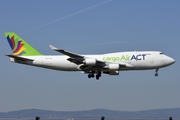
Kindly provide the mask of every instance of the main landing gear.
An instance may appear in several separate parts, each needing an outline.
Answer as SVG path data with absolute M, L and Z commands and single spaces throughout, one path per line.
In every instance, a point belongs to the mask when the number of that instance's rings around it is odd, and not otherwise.
M 89 73 L 88 76 L 88 78 L 94 78 L 94 73 Z
M 99 72 L 96 74 L 96 78 L 98 81 L 101 76 L 101 72 Z M 94 73 L 89 73 L 88 76 L 88 78 L 94 78 L 95 77 Z
M 96 78 L 98 81 L 101 76 L 101 72 L 98 72 L 96 76 Z
M 155 73 L 156 71 L 155 75 L 157 77 L 158 76 L 158 72 L 159 68 L 157 69 L 156 69 Z

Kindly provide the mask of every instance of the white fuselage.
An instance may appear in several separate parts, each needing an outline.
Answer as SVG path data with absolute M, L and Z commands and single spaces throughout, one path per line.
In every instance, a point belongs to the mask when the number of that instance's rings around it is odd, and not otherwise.
M 119 52 L 106 54 L 96 55 L 81 55 L 90 58 L 94 58 L 100 61 L 103 61 L 107 63 L 123 64 L 123 63 L 127 65 L 127 67 L 121 67 L 120 66 L 119 71 L 124 70 L 141 70 L 156 69 L 168 66 L 174 63 L 175 62 L 174 59 L 171 58 L 160 52 L 156 51 L 134 51 L 132 52 Z M 66 71 L 80 71 L 82 70 L 78 67 L 81 66 L 67 60 L 69 58 L 68 56 L 60 55 L 45 55 L 43 56 L 27 56 L 23 58 L 27 58 L 35 60 L 33 61 L 20 61 L 13 59 L 15 58 L 11 58 L 9 59 L 13 62 L 30 65 L 33 66 L 41 67 L 50 69 Z

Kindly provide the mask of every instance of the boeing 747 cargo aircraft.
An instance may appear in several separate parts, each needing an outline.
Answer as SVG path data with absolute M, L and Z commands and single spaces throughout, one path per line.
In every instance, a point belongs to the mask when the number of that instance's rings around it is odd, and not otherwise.
M 88 78 L 94 78 L 94 76 L 97 80 L 101 77 L 102 73 L 112 75 L 119 75 L 120 70 L 121 71 L 130 70 L 146 70 L 155 69 L 155 76 L 158 76 L 158 70 L 161 68 L 166 67 L 175 63 L 174 59 L 158 51 L 143 51 L 121 52 L 109 53 L 103 54 L 83 55 L 77 54 L 61 49 L 59 49 L 51 45 L 48 46 L 53 50 L 58 52 L 59 53 L 64 54 L 62 55 L 44 55 L 42 54 L 30 45 L 24 40 L 16 34 L 13 32 L 6 32 L 5 35 L 8 41 L 13 52 L 13 54 L 6 54 L 10 59 L 10 61 L 17 63 L 46 68 L 55 70 L 66 71 L 83 71 L 83 72 L 88 74 Z

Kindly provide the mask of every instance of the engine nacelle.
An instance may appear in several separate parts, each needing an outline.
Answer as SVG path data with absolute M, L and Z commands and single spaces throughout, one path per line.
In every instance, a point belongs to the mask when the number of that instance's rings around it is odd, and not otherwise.
M 84 60 L 84 64 L 91 66 L 92 66 L 96 65 L 97 61 L 96 59 L 91 59 L 89 58 Z
M 120 67 L 120 65 L 118 64 L 109 64 L 109 70 L 112 71 L 119 71 Z

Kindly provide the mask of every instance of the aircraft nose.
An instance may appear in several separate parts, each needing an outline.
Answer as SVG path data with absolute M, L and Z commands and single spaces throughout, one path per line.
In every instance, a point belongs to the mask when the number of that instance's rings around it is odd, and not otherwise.
M 176 63 L 175 62 L 174 58 L 173 60 L 172 58 L 172 64 Z
M 168 57 L 166 61 L 167 64 L 170 65 L 175 63 L 175 60 L 173 58 L 169 57 Z

